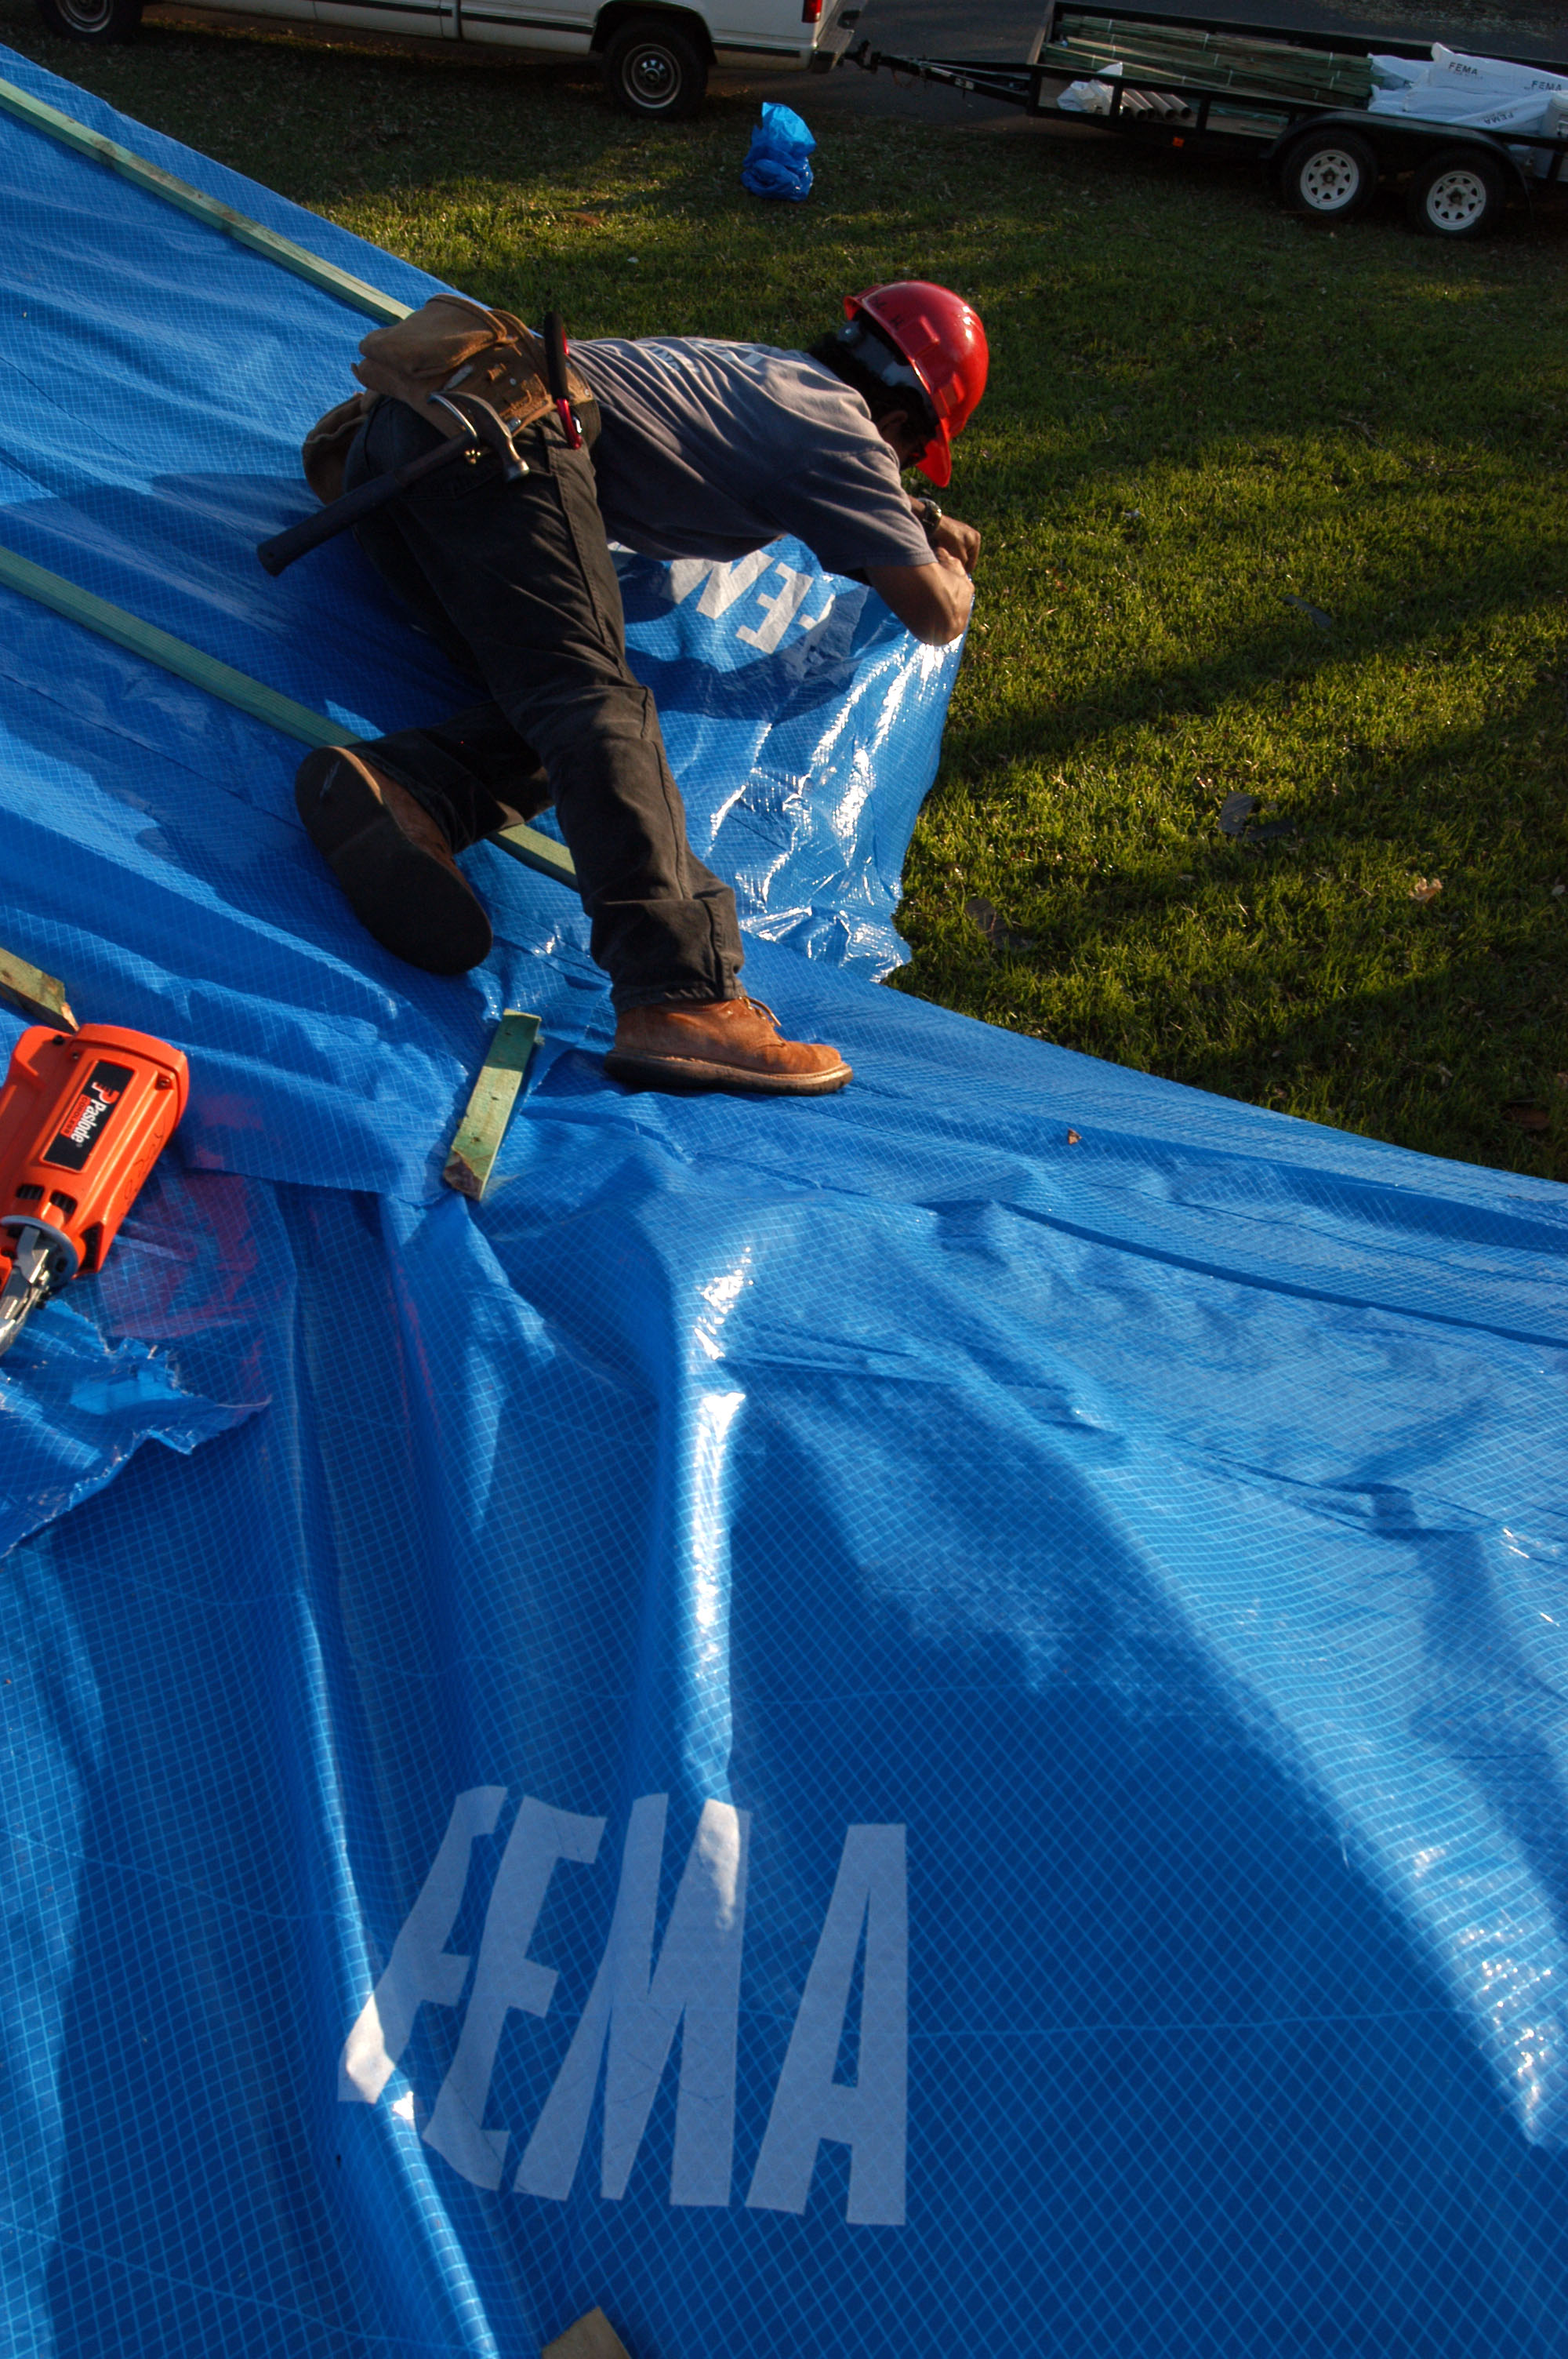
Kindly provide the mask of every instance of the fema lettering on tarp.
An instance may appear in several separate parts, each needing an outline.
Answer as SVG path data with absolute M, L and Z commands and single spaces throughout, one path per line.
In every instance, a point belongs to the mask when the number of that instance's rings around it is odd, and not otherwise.
M 791 624 L 798 620 L 802 630 L 812 630 L 827 619 L 835 601 L 830 590 L 820 612 L 807 617 L 800 612 L 819 579 L 775 559 L 765 547 L 730 562 L 703 560 L 676 560 L 666 568 L 666 590 L 671 604 L 681 605 L 701 586 L 697 611 L 705 617 L 718 621 L 746 597 L 748 612 L 759 605 L 764 610 L 762 621 L 737 621 L 735 636 L 765 655 L 777 649 Z
M 492 2077 L 508 2013 L 548 2014 L 559 1977 L 529 1955 L 539 1916 L 558 1867 L 594 1868 L 606 1822 L 523 1797 L 496 1871 L 475 1958 L 447 1949 L 467 1892 L 473 1843 L 496 1831 L 507 1789 L 491 1785 L 460 1793 L 429 1872 L 341 2051 L 339 2093 L 342 2101 L 378 2104 L 400 2062 L 422 2006 L 465 2006 L 456 2051 L 421 2135 L 471 2184 L 557 2201 L 568 2198 L 581 2163 L 595 2097 L 603 2084 L 600 2194 L 622 2198 L 680 2030 L 670 2202 L 719 2208 L 731 2203 L 737 2070 L 751 1833 L 749 1814 L 717 1799 L 706 1801 L 654 1954 L 668 1797 L 643 1796 L 631 1810 L 606 1946 L 565 2057 L 531 2125 L 485 2126 Z M 848 2222 L 903 2226 L 905 2215 L 908 1921 L 904 1826 L 849 1826 L 744 2201 L 747 2208 L 802 2213 L 823 2143 L 849 2148 Z M 841 2041 L 859 2027 L 855 2082 L 835 2077 Z M 861 1964 L 858 2027 L 849 2022 L 858 1964 Z M 394 2108 L 413 2121 L 411 2093 Z

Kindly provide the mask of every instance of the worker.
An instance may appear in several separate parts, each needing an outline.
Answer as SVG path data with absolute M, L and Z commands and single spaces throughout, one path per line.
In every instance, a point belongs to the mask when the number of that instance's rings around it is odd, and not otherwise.
M 629 671 L 611 538 L 656 559 L 735 560 L 788 533 L 802 539 L 827 570 L 868 582 L 923 644 L 950 644 L 968 624 L 979 533 L 902 487 L 901 470 L 915 466 L 939 489 L 950 480 L 950 444 L 981 398 L 989 357 L 979 318 L 952 291 L 909 280 L 848 299 L 843 324 L 806 353 L 698 338 L 588 341 L 572 346 L 577 409 L 548 410 L 516 439 L 528 472 L 508 483 L 496 457 L 438 468 L 355 527 L 362 549 L 421 625 L 491 699 L 441 724 L 311 753 L 298 770 L 296 793 L 303 821 L 369 932 L 395 953 L 437 974 L 466 972 L 489 954 L 490 920 L 455 857 L 478 840 L 554 805 L 590 921 L 590 953 L 610 976 L 618 1025 L 605 1071 L 633 1086 L 816 1095 L 842 1088 L 851 1070 L 834 1048 L 784 1038 L 772 1012 L 741 990 L 742 951 L 733 892 L 693 853 L 652 698 Z M 443 429 L 405 399 L 363 397 L 341 480 L 350 489 L 431 451 Z M 366 337 L 362 353 L 405 332 L 402 326 Z M 483 315 L 525 336 L 509 314 Z

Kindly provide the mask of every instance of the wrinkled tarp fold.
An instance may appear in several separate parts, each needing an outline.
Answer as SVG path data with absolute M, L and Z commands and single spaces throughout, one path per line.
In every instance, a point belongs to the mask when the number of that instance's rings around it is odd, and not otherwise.
M 30 2354 L 526 2354 L 600 2303 L 638 2359 L 1037 2353 L 1562 2354 L 1568 2219 L 1564 1191 L 1422 1158 L 1011 1038 L 883 989 L 903 846 L 931 775 L 955 658 L 920 653 L 871 598 L 784 545 L 737 569 L 625 567 L 634 659 L 656 690 L 703 853 L 739 880 L 753 988 L 858 1068 L 841 1098 L 774 1105 L 628 1095 L 602 1078 L 608 1002 L 564 893 L 481 848 L 470 870 L 497 914 L 496 959 L 458 984 L 403 969 L 356 931 L 297 829 L 281 739 L 18 598 L 0 598 L 0 940 L 68 980 L 78 1013 L 163 1032 L 191 1056 L 194 1111 L 96 1280 L 43 1316 L 0 1375 L 5 1844 L 0 2281 L 8 2348 Z M 460 693 L 344 546 L 266 582 L 249 544 L 304 510 L 297 435 L 343 383 L 361 319 L 8 118 L 0 122 L 0 540 L 356 729 L 401 726 Z M 7 76 L 406 300 L 428 280 L 11 57 Z M 483 1206 L 438 1187 L 439 1155 L 503 1006 L 541 1012 L 546 1038 Z

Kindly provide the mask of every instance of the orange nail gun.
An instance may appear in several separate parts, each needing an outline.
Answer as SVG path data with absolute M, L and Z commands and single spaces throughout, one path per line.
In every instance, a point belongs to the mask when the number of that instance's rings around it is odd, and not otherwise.
M 71 1035 L 43 1025 L 29 1027 L 16 1043 L 0 1099 L 0 1356 L 6 1353 L 37 1304 L 80 1275 L 96 1273 L 149 1170 L 185 1111 L 189 1088 L 184 1054 L 151 1036 L 111 1026 L 87 1025 Z

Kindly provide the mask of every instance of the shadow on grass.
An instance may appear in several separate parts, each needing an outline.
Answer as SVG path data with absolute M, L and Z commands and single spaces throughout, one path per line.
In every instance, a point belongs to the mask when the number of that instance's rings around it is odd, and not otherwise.
M 1551 722 L 1562 738 L 1562 679 L 1537 674 L 1507 712 L 1439 733 L 1415 750 L 1382 759 L 1361 748 L 1357 791 L 1328 778 L 1269 786 L 1239 771 L 1171 786 L 1158 814 L 1189 819 L 1185 837 L 1138 837 L 1104 867 L 1086 855 L 1111 832 L 1098 808 L 1076 830 L 1063 796 L 1062 851 L 1014 855 L 1033 806 L 1015 796 L 989 831 L 993 865 L 944 873 L 937 847 L 981 832 L 973 782 L 948 776 L 922 822 L 904 927 L 914 955 L 898 987 L 1068 1046 L 1205 1089 L 1443 1154 L 1552 1178 L 1568 1178 L 1563 956 L 1568 907 L 1555 771 L 1548 762 L 1524 778 L 1500 774 L 1497 728 Z M 1249 842 L 1219 832 L 1218 806 L 1238 787 L 1258 791 L 1260 817 L 1291 832 Z M 987 931 L 968 908 L 978 886 L 997 912 Z M 1428 902 L 1415 897 L 1418 870 L 1447 880 Z

